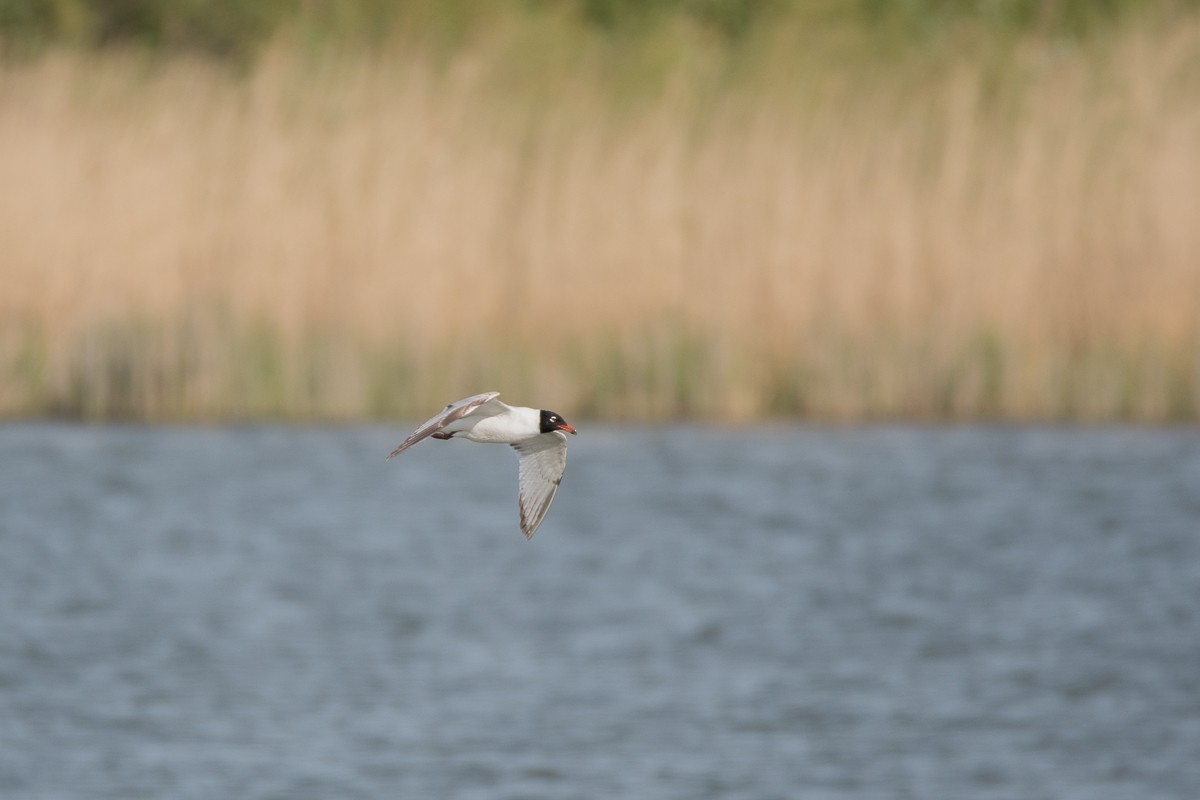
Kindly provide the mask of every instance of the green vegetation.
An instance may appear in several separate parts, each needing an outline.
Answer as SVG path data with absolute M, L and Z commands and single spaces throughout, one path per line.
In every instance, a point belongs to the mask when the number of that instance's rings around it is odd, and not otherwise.
M 274 36 L 287 31 L 352 47 L 394 36 L 430 38 L 459 47 L 500 18 L 558 17 L 617 38 L 652 35 L 658 30 L 684 25 L 707 31 L 733 44 L 782 26 L 810 29 L 813 35 L 838 35 L 850 27 L 895 38 L 907 46 L 923 46 L 950 31 L 973 27 L 998 36 L 1032 34 L 1077 38 L 1136 17 L 1174 15 L 1197 7 L 1197 0 L 490 0 L 486 3 L 467 0 L 99 0 L 0 0 L 0 33 L 9 45 L 40 47 L 57 44 L 102 47 L 126 43 L 155 49 L 200 51 L 219 57 L 247 58 Z

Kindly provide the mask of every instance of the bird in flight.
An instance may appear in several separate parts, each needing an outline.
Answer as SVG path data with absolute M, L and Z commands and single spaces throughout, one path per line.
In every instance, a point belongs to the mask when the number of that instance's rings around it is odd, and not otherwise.
M 531 538 L 546 515 L 558 489 L 566 464 L 567 441 L 564 432 L 575 435 L 577 430 L 555 412 L 524 407 L 512 407 L 498 400 L 499 392 L 486 392 L 449 404 L 439 413 L 422 424 L 388 455 L 387 461 L 426 438 L 444 439 L 460 438 L 475 442 L 508 444 L 519 453 L 519 505 L 521 529 L 527 539 Z

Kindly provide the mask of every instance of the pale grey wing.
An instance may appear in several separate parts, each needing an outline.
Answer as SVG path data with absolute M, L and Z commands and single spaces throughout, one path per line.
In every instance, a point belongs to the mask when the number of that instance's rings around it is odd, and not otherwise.
M 469 397 L 446 406 L 444 410 L 421 425 L 387 456 L 388 461 L 415 444 L 441 430 L 450 424 L 466 416 L 498 396 L 500 392 L 488 392 Z
M 556 430 L 510 445 L 519 452 L 519 504 L 521 529 L 527 539 L 531 538 L 547 513 L 559 486 L 566 464 L 567 441 L 565 435 Z

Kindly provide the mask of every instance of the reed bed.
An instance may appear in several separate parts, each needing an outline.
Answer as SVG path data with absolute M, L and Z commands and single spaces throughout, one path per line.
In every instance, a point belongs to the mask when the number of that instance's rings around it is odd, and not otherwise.
M 966 54 L 889 69 L 827 68 L 771 49 L 741 76 L 716 54 L 668 70 L 652 90 L 622 94 L 605 72 L 615 61 L 594 51 L 513 58 L 516 34 L 447 56 L 416 49 L 313 59 L 285 41 L 245 73 L 179 57 L 150 62 L 134 54 L 52 53 L 0 72 L 0 413 L 101 419 L 360 418 L 420 415 L 455 397 L 494 388 L 516 402 L 546 402 L 570 415 L 614 419 L 807 417 L 821 419 L 1195 420 L 1200 408 L 1200 24 L 1189 22 L 1166 32 L 1132 26 L 1085 47 L 1029 45 L 995 60 Z

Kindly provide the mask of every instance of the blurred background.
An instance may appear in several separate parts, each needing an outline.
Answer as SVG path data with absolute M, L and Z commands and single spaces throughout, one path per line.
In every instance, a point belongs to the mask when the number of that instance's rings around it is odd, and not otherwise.
M 1200 0 L 0 0 L 0 797 L 4 800 L 376 800 L 388 798 L 479 800 L 1185 800 L 1200 780 Z M 548 406 L 579 426 L 560 493 L 531 543 L 518 531 L 515 458 L 509 448 L 431 442 L 384 464 L 410 426 L 459 398 L 493 389 L 515 404 Z
M 356 419 L 419 415 L 480 389 L 503 389 L 510 398 L 550 397 L 568 415 L 619 420 L 807 418 L 820 419 L 1195 420 L 1200 402 L 1200 4 L 1191 0 L 497 0 L 262 0 L 7 0 L 0 4 L 0 279 L 0 415 L 103 419 Z

